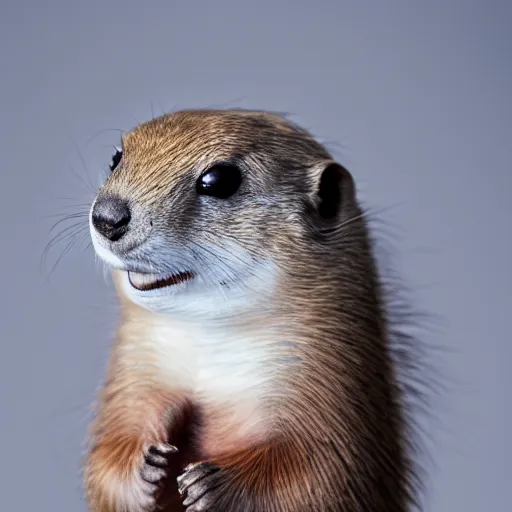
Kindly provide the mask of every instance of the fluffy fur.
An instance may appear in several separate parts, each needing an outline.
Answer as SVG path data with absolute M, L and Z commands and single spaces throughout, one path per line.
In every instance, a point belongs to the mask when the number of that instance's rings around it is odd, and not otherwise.
M 91 512 L 151 512 L 160 503 L 167 511 L 260 512 L 345 511 L 406 512 L 415 499 L 410 431 L 402 394 L 390 348 L 390 329 L 364 215 L 358 204 L 352 178 L 310 134 L 275 114 L 241 110 L 176 112 L 143 124 L 124 136 L 122 160 L 101 189 L 97 197 L 117 196 L 127 200 L 133 213 L 128 234 L 112 243 L 91 228 L 95 249 L 113 270 L 121 305 L 122 318 L 95 421 L 91 427 L 91 446 L 85 465 L 85 488 Z M 236 162 L 244 176 L 237 194 L 225 200 L 196 195 L 195 182 L 201 172 L 220 161 Z M 129 284 L 127 270 L 165 274 L 189 271 L 195 276 L 191 281 L 152 292 L 139 292 Z

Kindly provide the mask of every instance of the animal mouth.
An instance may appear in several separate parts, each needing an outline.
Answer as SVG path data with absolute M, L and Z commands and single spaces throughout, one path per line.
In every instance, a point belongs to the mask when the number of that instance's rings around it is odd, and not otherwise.
M 169 274 L 165 275 L 159 274 L 144 273 L 129 271 L 128 276 L 131 285 L 136 289 L 140 291 L 148 291 L 173 286 L 186 282 L 193 278 L 192 272 L 181 272 L 174 274 Z

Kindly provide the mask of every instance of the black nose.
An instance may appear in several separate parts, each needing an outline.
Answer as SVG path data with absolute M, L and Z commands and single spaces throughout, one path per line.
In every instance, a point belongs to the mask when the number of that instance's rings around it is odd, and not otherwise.
M 92 223 L 97 231 L 112 242 L 119 240 L 127 232 L 131 216 L 128 202 L 118 197 L 109 197 L 107 196 L 98 198 L 94 206 L 92 213 Z

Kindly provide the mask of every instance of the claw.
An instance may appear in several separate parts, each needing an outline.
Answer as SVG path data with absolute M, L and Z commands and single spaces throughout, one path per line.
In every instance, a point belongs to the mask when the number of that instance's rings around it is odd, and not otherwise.
M 141 469 L 140 474 L 145 481 L 152 484 L 156 484 L 162 480 L 166 475 L 166 470 L 168 462 L 168 454 L 178 451 L 176 447 L 168 444 L 161 444 L 150 446 L 144 456 L 144 465 Z
M 208 463 L 201 462 L 188 465 L 180 476 L 177 477 L 178 489 L 180 495 L 184 498 L 183 505 L 187 507 L 187 512 L 203 510 L 208 510 L 204 508 L 210 501 L 209 493 L 217 486 L 218 483 L 209 479 L 220 470 L 213 465 Z
M 145 455 L 145 463 L 156 467 L 163 468 L 167 466 L 168 460 L 167 458 L 169 454 L 177 451 L 177 448 L 171 445 L 159 445 L 155 446 L 151 446 Z

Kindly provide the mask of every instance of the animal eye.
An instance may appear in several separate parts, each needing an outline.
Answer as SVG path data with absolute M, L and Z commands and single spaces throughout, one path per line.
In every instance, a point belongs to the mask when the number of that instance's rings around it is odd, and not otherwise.
M 123 152 L 118 148 L 114 148 L 116 149 L 116 151 L 112 158 L 111 162 L 109 166 L 111 172 L 115 170 L 119 164 L 121 160 Z
M 205 171 L 198 179 L 196 183 L 196 190 L 198 194 L 211 196 L 223 199 L 230 197 L 237 191 L 240 186 L 242 179 L 241 173 L 238 167 L 232 164 L 217 164 Z

